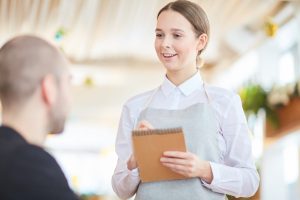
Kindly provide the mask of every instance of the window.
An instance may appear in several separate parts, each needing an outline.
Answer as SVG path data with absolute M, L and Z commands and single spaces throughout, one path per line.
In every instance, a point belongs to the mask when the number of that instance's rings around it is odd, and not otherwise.
M 295 44 L 294 46 L 283 53 L 279 59 L 279 85 L 284 85 L 288 83 L 295 82 L 298 77 L 299 71 L 299 66 L 297 66 L 297 47 Z

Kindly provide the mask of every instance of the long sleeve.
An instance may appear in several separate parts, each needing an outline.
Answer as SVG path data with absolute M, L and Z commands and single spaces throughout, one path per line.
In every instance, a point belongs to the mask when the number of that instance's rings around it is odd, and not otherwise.
M 244 114 L 241 104 L 240 99 L 236 94 L 228 106 L 226 110 L 222 121 L 221 122 L 221 131 L 225 141 L 226 145 L 226 150 L 224 156 L 223 163 L 215 163 L 211 162 L 211 166 L 213 174 L 213 180 L 211 184 L 204 183 L 205 186 L 216 192 L 229 194 L 238 197 L 248 197 L 254 195 L 257 190 L 259 183 L 259 176 L 256 169 L 252 159 L 251 145 L 247 123 Z
M 135 193 L 140 180 L 137 168 L 131 171 L 127 169 L 127 162 L 129 158 L 132 153 L 131 138 L 131 132 L 134 126 L 134 122 L 130 116 L 128 107 L 124 106 L 121 117 L 117 136 L 116 143 L 116 151 L 118 158 L 117 165 L 115 169 L 114 173 L 112 177 L 112 185 L 113 189 L 116 193 L 121 199 L 126 199 L 132 197 Z

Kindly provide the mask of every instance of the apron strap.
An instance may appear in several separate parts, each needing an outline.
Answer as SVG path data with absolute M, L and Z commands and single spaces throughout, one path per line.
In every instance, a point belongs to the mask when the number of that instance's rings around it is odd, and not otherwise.
M 206 89 L 206 86 L 204 80 L 203 82 L 203 86 L 204 92 L 207 98 L 209 105 L 211 103 L 211 99 Z
M 208 93 L 206 87 L 206 85 L 203 81 L 203 88 L 208 101 L 208 104 L 211 105 L 212 101 Z M 219 127 L 218 126 L 218 131 L 221 132 L 222 132 L 221 129 L 221 124 L 217 117 L 217 113 L 216 110 L 215 110 L 212 108 L 215 114 L 216 115 L 214 115 Z
M 158 87 L 154 90 L 150 96 L 139 110 L 138 113 L 140 113 L 145 109 L 148 107 L 152 100 L 154 96 L 158 91 L 160 87 L 160 86 Z M 136 128 L 137 124 L 137 120 L 138 116 L 134 119 L 134 128 Z

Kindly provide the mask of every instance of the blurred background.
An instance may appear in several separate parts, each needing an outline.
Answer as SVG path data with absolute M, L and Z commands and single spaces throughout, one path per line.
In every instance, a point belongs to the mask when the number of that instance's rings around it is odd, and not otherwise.
M 156 15 L 159 9 L 166 4 L 169 0 L 4 0 L 0 0 L 0 46 L 12 37 L 21 34 L 35 34 L 51 41 L 61 48 L 72 62 L 73 86 L 72 86 L 74 101 L 72 110 L 63 135 L 47 137 L 46 148 L 58 161 L 66 175 L 71 186 L 82 199 L 117 199 L 111 188 L 111 178 L 117 159 L 114 149 L 114 144 L 123 103 L 132 96 L 141 92 L 155 88 L 161 83 L 164 77 L 164 70 L 156 57 L 154 46 Z M 261 175 L 260 189 L 252 199 L 271 200 L 283 200 L 300 199 L 299 161 L 300 157 L 300 12 L 300 1 L 296 0 L 285 1 L 277 0 L 193 0 L 202 6 L 207 13 L 211 24 L 211 36 L 208 46 L 203 55 L 204 64 L 201 69 L 204 80 L 210 84 L 233 90 L 240 94 L 249 125 L 256 165 Z

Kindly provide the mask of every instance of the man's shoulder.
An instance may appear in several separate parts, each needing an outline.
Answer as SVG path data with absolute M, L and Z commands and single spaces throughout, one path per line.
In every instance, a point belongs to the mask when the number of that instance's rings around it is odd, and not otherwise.
M 55 159 L 46 151 L 42 148 L 38 146 L 30 144 L 22 144 L 24 145 L 19 145 L 15 150 L 12 156 L 16 158 L 19 158 L 20 161 L 25 160 L 23 161 L 29 160 L 33 162 L 37 162 L 41 164 L 49 164 L 54 165 L 52 164 L 57 164 Z
M 37 161 L 42 163 L 45 162 L 51 163 L 56 161 L 54 159 L 48 152 L 46 152 L 42 147 L 30 144 L 18 133 L 12 129 L 10 128 L 4 127 L 0 127 L 0 156 L 6 163 L 10 161 L 8 160 L 13 160 L 14 162 L 23 161 L 33 161 L 31 162 Z
M 0 181 L 2 188 L 0 191 L 4 188 L 7 195 L 15 191 L 18 191 L 18 193 L 30 197 L 33 195 L 43 197 L 51 196 L 51 190 L 55 190 L 57 198 L 65 195 L 71 197 L 65 199 L 75 199 L 75 195 L 70 189 L 66 179 L 61 169 L 55 159 L 47 152 L 41 147 L 29 144 L 24 144 L 22 145 L 18 145 L 10 155 L 10 158 L 7 163 L 7 167 L 3 176 L 4 180 Z M 34 193 L 35 191 L 40 191 Z
M 61 169 L 55 159 L 47 152 L 41 147 L 27 143 L 15 137 L 15 138 L 0 137 L 0 176 L 5 177 L 8 179 L 15 174 L 22 174 L 22 176 L 26 176 L 34 174 L 42 174 L 45 176 L 52 176 L 56 174 L 62 175 Z
M 11 157 L 10 165 L 9 167 L 12 172 L 16 171 L 21 170 L 23 174 L 27 173 L 29 176 L 33 174 L 37 177 L 40 176 L 48 179 L 48 181 L 59 182 L 66 182 L 66 179 L 60 167 L 54 157 L 42 148 L 35 145 L 28 144 L 26 145 L 19 145 L 12 154 Z

